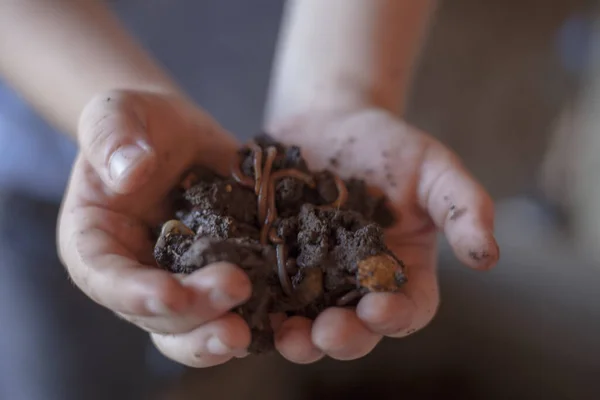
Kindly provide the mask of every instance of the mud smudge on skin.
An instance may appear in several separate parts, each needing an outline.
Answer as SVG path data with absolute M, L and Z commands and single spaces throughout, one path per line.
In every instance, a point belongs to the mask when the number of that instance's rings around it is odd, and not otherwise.
M 486 251 L 470 251 L 469 254 L 469 256 L 472 260 L 480 262 L 479 261 L 485 260 L 490 258 L 490 254 Z

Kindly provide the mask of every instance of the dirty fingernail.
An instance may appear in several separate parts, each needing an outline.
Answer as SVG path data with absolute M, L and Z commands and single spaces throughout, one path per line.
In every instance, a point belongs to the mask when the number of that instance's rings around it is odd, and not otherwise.
M 218 337 L 214 336 L 213 336 L 208 339 L 207 344 L 207 349 L 211 354 L 216 355 L 226 355 L 232 352 L 232 349 L 228 346 L 223 343 Z
M 118 181 L 124 177 L 128 172 L 142 161 L 149 155 L 149 147 L 142 145 L 126 145 L 117 149 L 111 156 L 109 160 L 109 174 L 112 181 Z

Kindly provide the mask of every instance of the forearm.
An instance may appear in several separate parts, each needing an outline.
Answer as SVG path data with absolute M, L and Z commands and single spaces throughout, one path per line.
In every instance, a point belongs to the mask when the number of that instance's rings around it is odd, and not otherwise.
M 115 89 L 141 89 L 175 91 L 177 87 L 131 37 L 101 0 L 2 0 L 0 4 L 0 74 L 34 107 L 57 128 L 75 137 L 78 118 L 85 104 L 98 92 Z
M 396 113 L 402 111 L 414 63 L 436 0 L 288 0 L 276 54 L 265 119 L 266 126 L 270 126 L 279 121 L 314 108 L 324 109 L 345 108 L 368 104 L 384 108 Z

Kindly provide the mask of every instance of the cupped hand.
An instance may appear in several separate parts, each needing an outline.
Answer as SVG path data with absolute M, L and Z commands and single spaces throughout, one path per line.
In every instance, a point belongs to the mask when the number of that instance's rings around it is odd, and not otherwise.
M 283 322 L 276 336 L 276 346 L 283 356 L 296 363 L 311 363 L 326 355 L 339 360 L 349 360 L 359 358 L 369 353 L 384 336 L 399 338 L 409 335 L 425 327 L 434 317 L 439 304 L 436 240 L 438 230 L 443 231 L 457 258 L 468 267 L 485 271 L 496 264 L 500 251 L 493 236 L 493 203 L 484 189 L 469 173 L 455 154 L 433 138 L 404 123 L 390 114 L 378 109 L 363 109 L 351 112 L 325 112 L 302 115 L 268 129 L 282 143 L 300 145 L 311 169 L 328 168 L 344 178 L 363 178 L 371 186 L 386 193 L 398 222 L 386 232 L 386 241 L 391 250 L 405 263 L 408 282 L 398 294 L 371 293 L 362 298 L 356 309 L 330 308 L 321 313 L 314 322 L 298 317 L 293 317 Z
M 239 145 L 212 120 L 189 102 L 176 96 L 153 93 L 120 91 L 100 95 L 88 104 L 81 116 L 78 133 L 80 151 L 74 165 L 59 219 L 59 248 L 61 257 L 74 283 L 96 302 L 151 333 L 154 343 L 165 355 L 185 365 L 199 367 L 220 364 L 236 356 L 244 355 L 250 340 L 249 328 L 239 315 L 231 313 L 230 309 L 246 301 L 251 293 L 251 285 L 246 275 L 237 267 L 226 264 L 211 265 L 185 277 L 179 277 L 155 267 L 149 231 L 167 217 L 169 192 L 180 180 L 187 169 L 196 164 L 205 165 L 226 173 Z

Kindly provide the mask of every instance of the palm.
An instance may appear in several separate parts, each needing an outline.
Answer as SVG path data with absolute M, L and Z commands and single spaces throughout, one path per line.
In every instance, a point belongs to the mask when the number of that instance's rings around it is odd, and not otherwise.
M 483 190 L 469 176 L 455 157 L 438 142 L 386 113 L 378 110 L 364 110 L 356 113 L 311 115 L 309 119 L 295 119 L 292 124 L 276 128 L 277 137 L 286 143 L 300 145 L 311 168 L 330 168 L 345 178 L 362 178 L 375 190 L 383 191 L 390 201 L 398 222 L 386 232 L 387 244 L 406 265 L 408 281 L 402 292 L 417 306 L 411 324 L 401 331 L 394 332 L 394 336 L 403 336 L 425 326 L 434 315 L 439 301 L 436 272 L 436 226 L 444 228 L 459 258 L 472 267 L 486 268 L 494 262 L 497 254 L 491 233 L 491 202 Z

